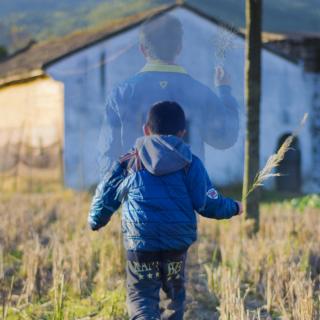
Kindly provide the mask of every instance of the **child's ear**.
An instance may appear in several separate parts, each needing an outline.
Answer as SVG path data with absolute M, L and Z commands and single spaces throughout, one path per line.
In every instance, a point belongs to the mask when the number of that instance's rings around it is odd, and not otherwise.
M 187 131 L 185 129 L 180 131 L 179 131 L 177 135 L 178 137 L 182 138 L 186 135 Z
M 143 127 L 143 132 L 145 136 L 150 136 L 152 134 L 150 129 L 148 125 L 146 124 L 144 124 Z

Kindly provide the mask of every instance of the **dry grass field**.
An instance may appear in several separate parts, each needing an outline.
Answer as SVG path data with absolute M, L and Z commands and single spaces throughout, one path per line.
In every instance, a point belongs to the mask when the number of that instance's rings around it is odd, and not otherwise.
M 90 198 L 88 194 L 79 194 L 68 191 L 63 191 L 52 194 L 1 194 L 0 202 L 0 319 L 52 319 L 56 320 L 83 319 L 127 319 L 125 304 L 124 264 L 119 215 L 115 215 L 109 225 L 99 232 L 90 232 L 86 222 Z M 229 221 L 199 220 L 199 243 L 190 249 L 188 266 L 188 300 L 185 320 L 211 320 L 216 319 L 229 320 L 262 319 L 320 320 L 320 196 L 304 197 L 305 198 L 262 204 L 261 230 L 255 237 L 246 238 L 244 230 L 251 227 L 239 218 Z

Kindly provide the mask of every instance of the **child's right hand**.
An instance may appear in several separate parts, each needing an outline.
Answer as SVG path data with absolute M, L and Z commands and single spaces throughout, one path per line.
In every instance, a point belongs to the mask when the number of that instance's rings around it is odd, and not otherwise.
M 236 200 L 237 205 L 238 203 L 239 209 L 238 215 L 241 215 L 243 212 L 243 206 L 241 202 L 237 201 Z

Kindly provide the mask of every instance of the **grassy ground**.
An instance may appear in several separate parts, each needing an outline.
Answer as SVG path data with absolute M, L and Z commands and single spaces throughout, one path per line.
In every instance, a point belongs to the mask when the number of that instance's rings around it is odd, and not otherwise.
M 5 319 L 126 319 L 123 251 L 121 241 L 119 215 L 115 215 L 110 224 L 105 229 L 95 233 L 88 230 L 86 222 L 90 196 L 86 194 L 77 194 L 67 191 L 46 194 L 6 194 L 0 196 L 0 318 Z M 273 319 L 320 320 L 320 200 L 319 195 L 273 202 L 269 199 L 262 207 L 260 232 L 253 238 L 248 239 L 243 231 L 251 226 L 237 217 L 229 221 L 199 220 L 199 242 L 191 248 L 188 261 L 188 298 L 186 320 L 240 319 Z

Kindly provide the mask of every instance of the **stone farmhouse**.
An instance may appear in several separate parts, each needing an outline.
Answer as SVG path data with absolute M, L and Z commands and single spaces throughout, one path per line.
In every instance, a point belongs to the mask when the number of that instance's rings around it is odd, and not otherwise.
M 20 160 L 25 167 L 33 167 L 33 173 L 42 169 L 55 170 L 62 176 L 65 186 L 77 189 L 85 189 L 97 183 L 99 176 L 97 161 L 98 147 L 97 143 L 107 95 L 114 86 L 139 71 L 145 63 L 139 49 L 139 26 L 151 14 L 159 11 L 177 16 L 181 20 L 184 30 L 184 45 L 178 61 L 188 73 L 208 86 L 213 87 L 213 71 L 215 65 L 223 64 L 232 76 L 232 91 L 240 105 L 241 129 L 237 144 L 226 150 L 216 150 L 206 145 L 206 165 L 216 185 L 240 184 L 243 174 L 244 126 L 245 122 L 244 93 L 244 38 L 243 33 L 188 5 L 184 4 L 159 8 L 155 11 L 141 13 L 115 25 L 98 30 L 78 32 L 65 37 L 39 43 L 33 43 L 0 63 L 0 154 L 0 172 L 10 172 Z M 264 34 L 264 43 L 262 55 L 262 66 L 263 70 L 261 116 L 261 167 L 273 152 L 274 153 L 288 135 L 296 129 L 305 113 L 309 112 L 309 119 L 294 142 L 294 150 L 289 151 L 279 170 L 287 175 L 268 181 L 267 187 L 291 191 L 318 192 L 320 188 L 320 40 L 318 35 L 276 35 Z M 224 51 L 221 57 L 221 46 Z

